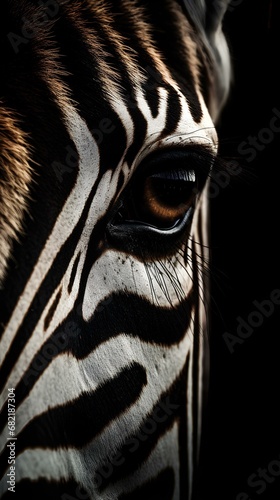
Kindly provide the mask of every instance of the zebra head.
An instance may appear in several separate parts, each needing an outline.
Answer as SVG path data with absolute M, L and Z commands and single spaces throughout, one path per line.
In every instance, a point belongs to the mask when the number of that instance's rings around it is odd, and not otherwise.
M 12 0 L 2 5 L 0 42 L 4 68 L 1 82 L 0 135 L 0 180 L 1 378 L 1 466 L 0 498 L 7 498 L 12 490 L 23 498 L 85 499 L 191 499 L 192 484 L 198 457 L 207 349 L 208 252 L 207 189 L 218 146 L 215 124 L 227 95 L 230 81 L 229 56 L 220 26 L 227 2 L 104 0 Z

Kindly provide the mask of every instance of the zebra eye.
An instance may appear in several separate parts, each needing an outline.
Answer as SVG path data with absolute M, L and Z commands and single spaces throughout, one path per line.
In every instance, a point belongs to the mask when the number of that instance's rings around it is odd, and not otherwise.
M 164 169 L 142 178 L 138 178 L 132 187 L 129 198 L 123 211 L 123 217 L 128 221 L 133 221 L 163 229 L 173 228 L 182 218 L 193 204 L 197 187 L 197 180 L 195 171 L 178 168 Z
M 127 251 L 141 257 L 150 258 L 154 256 L 165 255 L 171 253 L 181 239 L 185 237 L 186 232 L 189 228 L 197 197 L 203 189 L 213 161 L 213 153 L 205 147 L 190 147 L 186 150 L 176 149 L 154 152 L 142 161 L 134 175 L 123 191 L 114 207 L 106 228 L 106 234 L 108 244 L 123 251 Z

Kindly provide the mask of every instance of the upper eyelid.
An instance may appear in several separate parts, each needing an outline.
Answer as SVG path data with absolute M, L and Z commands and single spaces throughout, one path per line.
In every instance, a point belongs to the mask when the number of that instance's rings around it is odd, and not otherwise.
M 144 157 L 138 165 L 138 167 L 131 176 L 128 184 L 136 179 L 147 177 L 156 174 L 173 170 L 174 172 L 181 170 L 184 172 L 188 172 L 193 171 L 199 173 L 197 174 L 207 171 L 209 173 L 216 159 L 216 153 L 211 148 L 199 145 L 189 145 L 188 148 L 163 148 L 156 150 Z
M 182 132 L 177 132 L 171 135 L 164 138 L 155 138 L 154 141 L 151 137 L 147 142 L 141 149 L 137 156 L 138 156 L 137 160 L 141 161 L 143 157 L 147 156 L 150 153 L 160 149 L 173 148 L 178 148 L 185 149 L 193 145 L 200 146 L 205 146 L 214 151 L 212 152 L 217 154 L 218 148 L 218 144 L 215 127 L 208 127 L 187 133 Z M 215 131 L 215 136 L 205 134 L 205 131 Z M 158 135 L 157 133 L 152 135 Z

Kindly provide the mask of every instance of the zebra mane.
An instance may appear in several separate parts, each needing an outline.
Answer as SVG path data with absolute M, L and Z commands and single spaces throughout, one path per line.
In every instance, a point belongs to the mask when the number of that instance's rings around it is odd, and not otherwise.
M 10 255 L 13 242 L 17 239 L 23 228 L 22 223 L 27 207 L 27 203 L 29 196 L 29 185 L 31 181 L 31 169 L 29 164 L 30 150 L 26 136 L 20 127 L 18 118 L 8 109 L 4 107 L 2 101 L 0 101 L 0 208 L 0 286 L 5 275 L 7 259 Z

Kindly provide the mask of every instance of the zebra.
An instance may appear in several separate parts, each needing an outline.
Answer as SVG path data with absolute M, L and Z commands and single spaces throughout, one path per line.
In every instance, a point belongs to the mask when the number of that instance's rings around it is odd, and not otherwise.
M 209 266 L 208 235 L 208 188 L 219 145 L 215 126 L 230 93 L 231 75 L 230 51 L 221 25 L 229 2 L 222 0 L 192 2 L 175 0 L 10 0 L 1 6 L 1 42 L 2 65 L 0 121 L 0 200 L 1 388 L 0 499 L 17 492 L 18 497 L 75 500 L 190 499 L 195 490 L 209 361 L 208 340 Z

